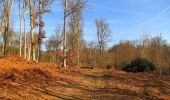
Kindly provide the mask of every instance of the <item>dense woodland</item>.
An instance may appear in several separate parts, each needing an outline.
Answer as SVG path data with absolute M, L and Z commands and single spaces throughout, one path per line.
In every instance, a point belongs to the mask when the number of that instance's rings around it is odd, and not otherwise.
M 147 59 L 155 65 L 156 69 L 155 73 L 161 74 L 168 75 L 170 74 L 170 46 L 164 38 L 161 33 L 156 36 L 150 36 L 150 34 L 146 32 L 139 35 L 140 39 L 134 40 L 133 41 L 127 40 L 123 40 L 116 44 L 111 47 L 107 47 L 110 41 L 114 40 L 114 34 L 109 26 L 109 24 L 105 18 L 100 18 L 94 19 L 94 23 L 96 26 L 97 33 L 96 34 L 96 41 L 86 41 L 83 37 L 83 13 L 87 6 L 87 0 L 61 0 L 61 4 L 63 5 L 64 12 L 64 20 L 62 26 L 58 25 L 54 33 L 45 41 L 42 39 L 46 38 L 45 30 L 43 30 L 45 23 L 43 20 L 43 15 L 46 13 L 50 13 L 50 6 L 55 0 L 18 0 L 18 4 L 20 23 L 20 30 L 18 34 L 13 28 L 13 24 L 11 20 L 11 15 L 13 8 L 14 0 L 1 0 L 0 3 L 0 53 L 2 58 L 9 56 L 20 56 L 29 61 L 33 61 L 38 63 L 41 62 L 57 63 L 60 67 L 72 67 L 76 68 L 83 67 L 95 67 L 106 68 L 107 66 L 111 66 L 116 69 L 120 70 L 129 63 L 133 60 L 137 58 L 143 58 Z M 26 11 L 29 11 L 30 21 L 30 26 L 26 26 Z M 26 31 L 26 27 L 31 27 L 29 32 Z M 36 28 L 40 29 L 38 33 L 33 30 Z M 51 9 L 57 9 L 56 7 Z M 42 45 L 46 47 L 44 49 Z

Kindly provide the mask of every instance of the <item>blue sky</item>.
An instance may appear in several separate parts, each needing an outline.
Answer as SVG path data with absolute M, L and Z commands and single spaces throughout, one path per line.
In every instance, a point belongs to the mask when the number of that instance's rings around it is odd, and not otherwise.
M 94 22 L 95 18 L 105 18 L 108 22 L 112 31 L 112 40 L 110 44 L 114 44 L 119 42 L 121 40 L 132 40 L 139 39 L 140 35 L 144 32 L 148 32 L 151 36 L 155 36 L 160 33 L 163 33 L 164 38 L 168 40 L 168 43 L 170 43 L 170 0 L 88 0 L 88 5 L 86 9 L 83 14 L 84 22 L 84 36 L 85 40 L 91 41 L 96 40 L 96 28 Z M 47 14 L 45 14 L 43 19 L 46 23 L 44 29 L 46 32 L 46 36 L 49 37 L 54 31 L 57 25 L 62 25 L 63 23 L 63 12 L 61 4 L 61 0 L 55 0 L 55 1 L 51 6 L 52 12 Z M 15 31 L 19 31 L 19 27 L 18 10 L 17 2 L 15 1 L 14 7 L 12 15 L 12 20 L 15 22 L 14 27 Z M 27 15 L 27 31 L 29 31 L 29 18 Z

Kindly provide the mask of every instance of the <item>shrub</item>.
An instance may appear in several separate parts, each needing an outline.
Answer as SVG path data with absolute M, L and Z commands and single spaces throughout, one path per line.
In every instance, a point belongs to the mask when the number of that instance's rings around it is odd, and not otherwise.
M 121 70 L 128 72 L 135 72 L 133 73 L 138 72 L 151 72 L 155 70 L 156 69 L 155 65 L 151 63 L 151 62 L 146 59 L 142 58 L 138 58 L 134 60 L 129 64 L 127 65 Z
M 111 65 L 107 65 L 106 68 L 108 70 L 112 68 L 112 66 Z

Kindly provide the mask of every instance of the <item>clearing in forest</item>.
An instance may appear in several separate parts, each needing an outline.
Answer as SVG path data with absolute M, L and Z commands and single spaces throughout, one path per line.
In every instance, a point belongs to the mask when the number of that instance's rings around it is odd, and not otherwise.
M 42 63 L 38 64 L 32 62 L 28 62 L 20 58 L 8 57 L 4 59 L 0 59 L 0 99 L 11 100 L 18 100 L 22 99 L 27 100 L 56 100 L 60 99 L 67 100 L 107 100 L 112 100 L 117 99 L 128 100 L 133 98 L 133 100 L 148 99 L 170 99 L 170 77 L 164 76 L 155 75 L 144 73 L 129 73 L 118 71 L 113 70 L 97 69 L 67 69 L 59 68 L 57 65 L 53 64 Z

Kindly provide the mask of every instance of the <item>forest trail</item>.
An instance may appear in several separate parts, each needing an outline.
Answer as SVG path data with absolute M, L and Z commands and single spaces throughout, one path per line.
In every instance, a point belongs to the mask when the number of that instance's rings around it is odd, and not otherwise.
M 128 73 L 120 71 L 100 69 L 65 69 L 59 68 L 56 64 L 52 64 L 42 63 L 38 64 L 24 60 L 19 58 L 8 57 L 4 59 L 0 59 L 0 99 L 5 100 L 61 100 L 59 99 L 68 100 L 112 100 L 116 99 L 121 100 L 129 100 L 133 98 L 133 100 L 150 99 L 165 100 L 170 99 L 170 77 L 164 76 L 155 75 L 144 73 Z

